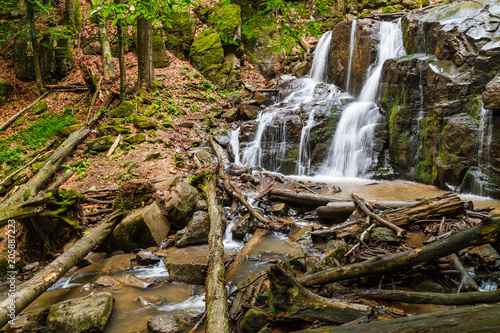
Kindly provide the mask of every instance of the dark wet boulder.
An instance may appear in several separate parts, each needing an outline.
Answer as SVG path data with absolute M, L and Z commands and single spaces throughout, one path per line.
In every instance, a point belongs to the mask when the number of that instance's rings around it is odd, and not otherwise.
M 180 230 L 176 233 L 176 247 L 182 247 L 190 245 L 204 244 L 208 242 L 208 236 L 210 229 L 210 222 L 209 217 L 207 212 L 203 211 L 196 211 L 193 215 L 188 225 L 184 229 Z
M 487 84 L 485 92 L 482 95 L 483 104 L 484 108 L 489 109 L 500 109 L 500 74 L 498 74 Z
M 10 93 L 12 92 L 14 88 L 12 86 L 9 82 L 0 82 L 0 106 L 1 106 L 7 103 Z
M 249 309 L 245 314 L 243 318 L 240 323 L 239 328 L 241 332 L 246 333 L 258 333 L 266 324 L 270 316 L 265 312 L 261 310 L 257 309 Z
M 184 183 L 180 183 L 171 191 L 164 205 L 164 209 L 166 212 L 168 220 L 170 221 L 173 229 L 178 230 L 182 229 L 187 226 L 190 220 L 196 206 L 196 201 L 198 194 L 198 192 L 196 188 L 190 185 Z

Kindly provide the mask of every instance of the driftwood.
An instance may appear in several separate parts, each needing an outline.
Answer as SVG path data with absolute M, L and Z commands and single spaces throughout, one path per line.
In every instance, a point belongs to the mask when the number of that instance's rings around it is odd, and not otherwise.
M 284 296 L 284 301 L 278 306 L 286 308 L 282 313 L 278 315 L 280 319 L 301 319 L 309 321 L 319 320 L 323 321 L 339 323 L 346 323 L 367 315 L 371 314 L 372 310 L 369 306 L 347 302 L 319 296 L 309 291 L 304 287 L 298 283 L 289 264 L 272 266 L 268 272 L 268 276 L 271 282 L 271 291 L 276 295 L 280 295 Z
M 228 178 L 225 174 L 223 170 L 222 163 L 222 157 L 220 153 L 219 148 L 212 136 L 210 136 L 210 142 L 213 149 L 217 157 L 218 163 L 218 170 L 219 176 L 223 181 L 224 187 L 227 192 L 234 198 L 241 202 L 253 217 L 262 223 L 270 223 L 270 221 L 266 218 L 257 212 L 257 210 L 250 205 L 238 192 L 233 189 L 230 183 Z
M 355 210 L 356 206 L 355 202 L 347 201 L 343 201 L 339 202 L 330 202 L 325 206 L 321 206 L 316 209 L 316 212 L 319 218 L 326 220 L 332 220 L 343 221 Z M 405 207 L 411 206 L 416 204 L 416 202 L 402 201 L 370 201 L 375 207 L 380 208 L 382 207 L 395 209 Z
M 411 292 L 399 290 L 382 290 L 358 290 L 354 292 L 359 296 L 376 300 L 423 304 L 456 305 L 469 305 L 487 303 L 495 303 L 500 302 L 500 288 L 494 291 L 484 292 L 471 292 L 456 294 L 424 292 Z
M 313 207 L 325 206 L 330 202 L 347 202 L 344 200 L 325 195 L 295 191 L 287 189 L 277 188 L 272 188 L 268 195 L 269 199 L 275 201 L 282 201 L 294 204 L 298 204 Z
M 48 95 L 48 92 L 45 92 L 37 99 L 32 103 L 11 117 L 4 123 L 0 126 L 0 132 L 4 130 L 9 126 L 18 118 L 21 116 L 32 107 L 37 103 Z
M 30 280 L 17 287 L 17 291 L 15 295 L 15 313 L 18 314 L 68 271 L 72 267 L 83 259 L 92 249 L 103 241 L 112 231 L 122 216 L 122 212 L 115 212 L 107 217 L 102 223 L 68 250 L 40 271 Z M 0 328 L 4 326 L 8 321 L 7 315 L 9 310 L 8 306 L 11 304 L 11 299 L 8 298 L 0 304 Z
M 395 319 L 365 323 L 354 326 L 342 326 L 308 330 L 296 331 L 296 333 L 321 333 L 352 333 L 355 329 L 357 332 L 370 333 L 376 333 L 383 332 L 387 333 L 406 332 L 417 332 L 421 333 L 432 332 L 458 332 L 462 333 L 475 332 L 500 332 L 500 305 L 488 305 L 486 306 L 465 307 L 448 311 L 436 312 Z
M 207 180 L 206 196 L 208 201 L 208 208 L 210 219 L 210 229 L 208 238 L 209 252 L 208 270 L 206 281 L 206 312 L 207 316 L 206 331 L 212 333 L 219 333 L 230 332 L 227 305 L 227 298 L 225 284 L 224 247 L 222 241 L 224 231 L 224 227 L 216 196 L 216 187 L 215 178 L 211 180 Z
M 99 78 L 95 93 L 92 96 L 91 102 L 87 112 L 86 123 L 88 124 L 90 120 L 90 115 L 93 108 L 95 104 L 97 97 L 98 96 L 100 92 L 100 88 L 103 78 L 101 78 L 103 77 Z
M 306 276 L 299 280 L 303 285 L 308 286 L 329 283 L 341 280 L 361 277 L 375 274 L 399 271 L 403 269 L 408 269 L 418 265 L 426 264 L 438 259 L 449 255 L 469 246 L 480 245 L 497 241 L 500 239 L 500 217 L 496 217 L 487 219 L 472 228 L 457 232 L 445 238 L 420 248 L 388 255 L 378 256 L 366 261 L 343 266 L 319 272 Z

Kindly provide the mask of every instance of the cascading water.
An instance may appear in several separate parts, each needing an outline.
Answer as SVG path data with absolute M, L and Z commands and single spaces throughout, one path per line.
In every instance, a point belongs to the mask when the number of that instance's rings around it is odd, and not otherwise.
M 309 136 L 311 128 L 315 125 L 314 116 L 314 110 L 312 110 L 306 123 L 301 132 L 300 144 L 299 148 L 298 171 L 298 175 L 302 176 L 307 175 L 310 169 L 310 163 L 309 140 Z
M 323 175 L 338 177 L 365 177 L 373 162 L 373 151 L 374 131 L 381 118 L 376 102 L 383 63 L 388 59 L 398 57 L 405 54 L 400 23 L 381 22 L 379 36 L 380 41 L 376 63 L 371 67 L 369 74 L 360 94 L 358 101 L 350 105 L 343 111 L 335 132 L 328 158 L 321 171 Z
M 349 59 L 347 77 L 346 83 L 345 90 L 349 92 L 350 82 L 351 80 L 352 64 L 354 56 L 354 52 L 356 41 L 356 32 L 357 20 L 353 20 L 352 23 L 350 39 L 350 44 Z
M 232 150 L 234 157 L 234 164 L 237 166 L 241 166 L 239 147 L 239 138 L 240 128 L 238 127 L 237 129 L 230 132 L 230 146 Z
M 471 192 L 482 196 L 486 195 L 486 185 L 482 178 L 482 175 L 487 175 L 487 170 L 491 162 L 490 157 L 491 146 L 493 134 L 493 129 L 492 122 L 493 114 L 491 110 L 485 109 L 482 105 L 479 117 L 479 143 L 477 172 L 473 176 L 473 183 L 471 188 Z

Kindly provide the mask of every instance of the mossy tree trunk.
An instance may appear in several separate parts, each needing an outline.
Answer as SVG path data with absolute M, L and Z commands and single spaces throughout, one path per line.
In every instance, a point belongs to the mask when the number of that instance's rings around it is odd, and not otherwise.
M 138 73 L 137 90 L 149 90 L 153 88 L 154 73 L 153 60 L 152 31 L 152 20 L 142 17 L 137 19 L 138 48 Z
M 35 74 L 37 86 L 41 94 L 44 90 L 43 81 L 42 79 L 41 68 L 38 49 L 37 40 L 37 33 L 35 25 L 35 8 L 36 4 L 35 0 L 26 0 L 27 11 L 29 24 L 30 37 L 33 51 L 33 55 L 35 70 Z
M 126 72 L 124 56 L 124 24 L 122 19 L 119 19 L 117 23 L 118 50 L 118 55 L 120 75 L 120 102 L 123 102 L 125 100 L 126 80 Z M 116 4 L 121 4 L 123 0 L 116 0 Z
M 82 28 L 82 20 L 80 4 L 79 0 L 65 0 L 65 23 L 74 35 L 78 35 Z
M 93 7 L 96 12 L 94 15 L 97 22 L 98 27 L 101 46 L 102 53 L 103 73 L 104 80 L 116 77 L 115 76 L 115 70 L 109 41 L 106 28 L 105 20 L 101 13 L 99 12 L 97 7 L 98 1 L 92 0 Z

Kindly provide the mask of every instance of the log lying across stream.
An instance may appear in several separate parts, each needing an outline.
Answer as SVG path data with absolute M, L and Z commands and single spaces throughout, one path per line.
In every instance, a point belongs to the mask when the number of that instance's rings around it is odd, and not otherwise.
M 378 256 L 366 261 L 343 266 L 307 275 L 298 281 L 306 286 L 311 286 L 319 284 L 324 284 L 347 279 L 356 278 L 381 273 L 393 272 L 414 267 L 423 264 L 427 264 L 433 261 L 456 252 L 466 247 L 480 245 L 495 242 L 500 239 L 500 217 L 491 217 L 471 228 L 457 232 L 447 237 L 420 248 L 388 255 Z
M 481 332 L 500 332 L 500 305 L 488 305 L 486 306 L 466 307 L 447 311 L 437 312 L 394 319 L 361 324 L 354 326 L 342 326 L 320 329 L 297 331 L 295 333 L 350 333 L 354 332 L 373 333 L 420 332 L 418 333 L 433 332 L 452 332 L 456 333 Z

